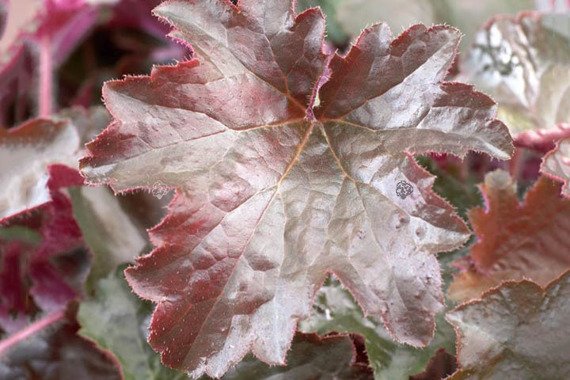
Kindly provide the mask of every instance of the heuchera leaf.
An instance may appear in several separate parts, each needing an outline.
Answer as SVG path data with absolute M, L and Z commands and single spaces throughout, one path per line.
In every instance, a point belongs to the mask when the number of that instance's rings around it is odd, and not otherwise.
M 48 170 L 49 165 L 65 165 L 76 169 L 78 159 L 83 153 L 83 143 L 99 132 L 108 121 L 106 113 L 101 107 L 95 107 L 89 110 L 71 109 L 52 119 L 33 119 L 15 128 L 7 130 L 0 128 L 0 181 L 3 185 L 0 191 L 0 221 L 4 221 L 13 216 L 42 205 L 50 201 L 50 190 L 47 185 L 49 179 Z
M 242 380 L 257 379 L 278 380 L 295 379 L 301 380 L 324 379 L 372 380 L 371 370 L 365 366 L 354 363 L 355 353 L 353 343 L 348 336 L 338 335 L 321 338 L 316 335 L 298 333 L 293 340 L 291 350 L 287 356 L 287 367 L 271 367 L 251 357 L 247 358 L 224 376 L 223 380 Z
M 488 174 L 480 189 L 486 202 L 485 208 L 476 208 L 469 211 L 469 218 L 478 240 L 470 250 L 468 260 L 460 259 L 458 265 L 463 265 L 463 271 L 456 275 L 447 292 L 451 299 L 464 300 L 476 298 L 483 292 L 507 280 L 519 280 L 526 278 L 545 286 L 570 268 L 570 238 L 570 201 L 559 196 L 560 187 L 545 177 L 541 177 L 527 193 L 522 204 L 518 200 L 516 186 L 508 173 L 500 170 Z
M 74 220 L 69 199 L 60 189 L 65 187 L 82 185 L 83 180 L 77 171 L 63 166 L 50 166 L 48 186 L 50 190 L 51 201 L 35 211 L 32 215 L 20 215 L 9 220 L 2 228 L 4 233 L 0 240 L 0 328 L 9 333 L 16 332 L 40 311 L 46 313 L 64 309 L 69 301 L 78 297 L 81 292 L 81 286 L 87 274 L 89 257 L 83 249 L 83 240 L 79 228 Z M 19 228 L 35 233 L 37 237 L 27 241 L 7 233 Z
M 82 160 L 82 173 L 93 183 L 107 183 L 117 192 L 137 187 L 178 189 L 167 216 L 150 234 L 157 249 L 126 271 L 128 280 L 137 294 L 158 303 L 151 325 L 150 341 L 168 366 L 189 370 L 194 375 L 220 376 L 249 351 L 268 364 L 283 363 L 298 320 L 308 315 L 312 298 L 330 271 L 336 273 L 368 314 L 381 318 L 397 341 L 423 347 L 433 335 L 435 313 L 442 307 L 439 267 L 434 253 L 459 247 L 468 237 L 467 228 L 450 206 L 431 191 L 432 177 L 416 164 L 411 154 L 442 150 L 462 157 L 469 150 L 479 150 L 505 160 L 513 150 L 506 127 L 494 117 L 494 101 L 465 84 L 442 82 L 455 56 L 460 33 L 451 27 L 415 25 L 393 41 L 387 25 L 379 24 L 365 30 L 346 57 L 322 55 L 324 19 L 318 8 L 295 15 L 290 1 L 240 1 L 236 7 L 227 0 L 191 1 L 177 0 L 164 3 L 154 11 L 176 28 L 170 35 L 192 46 L 197 58 L 174 66 L 156 67 L 150 77 L 132 77 L 107 83 L 103 90 L 105 102 L 116 120 L 89 146 L 90 155 Z
M 448 353 L 443 348 L 438 350 L 430 360 L 425 371 L 412 376 L 410 376 L 409 380 L 438 380 L 445 379 L 456 371 L 457 367 L 456 358 L 452 355 Z
M 442 347 L 452 352 L 455 350 L 454 342 L 455 336 L 452 328 L 443 318 L 441 314 L 437 317 L 437 327 L 434 338 L 428 346 L 422 349 L 398 344 L 393 341 L 382 326 L 374 319 L 364 317 L 358 305 L 346 290 L 341 287 L 338 281 L 330 281 L 330 284 L 322 286 L 315 298 L 315 303 L 310 317 L 300 322 L 299 329 L 304 332 L 322 335 L 333 333 L 357 333 L 363 337 L 366 352 L 376 380 L 387 380 L 406 379 L 424 369 L 433 354 Z
M 118 199 L 112 195 L 109 189 L 101 187 L 84 187 L 72 188 L 69 191 L 73 207 L 73 214 L 81 230 L 87 246 L 93 254 L 93 258 L 87 283 L 88 290 L 94 287 L 96 281 L 111 272 L 119 265 L 125 263 L 132 263 L 142 252 L 147 245 L 147 241 L 129 216 L 123 211 Z
M 562 194 L 567 197 L 570 197 L 570 187 L 569 183 L 570 175 L 570 138 L 565 138 L 558 142 L 557 146 L 544 157 L 541 167 L 541 172 L 546 175 L 554 179 L 563 183 L 562 190 Z
M 463 379 L 565 379 L 570 371 L 570 328 L 568 322 L 570 315 L 570 271 L 543 289 L 532 281 L 508 282 L 499 287 L 488 292 L 481 299 L 464 304 L 447 314 L 448 321 L 454 325 L 458 338 L 458 360 L 461 370 L 450 378 L 454 380 Z
M 122 379 L 118 364 L 109 353 L 99 350 L 94 343 L 81 337 L 76 334 L 79 327 L 76 321 L 74 307 L 57 312 L 51 313 L 13 336 L 0 342 L 0 378 L 8 380 L 33 379 L 52 380 L 75 379 L 104 380 L 118 380 Z
M 570 0 L 536 0 L 536 8 L 544 12 L 566 12 L 570 11 Z
M 147 345 L 145 332 L 152 309 L 132 293 L 122 275 L 111 272 L 107 277 L 98 281 L 95 298 L 85 301 L 80 304 L 77 318 L 81 326 L 79 334 L 95 341 L 100 346 L 112 352 L 117 358 L 120 363 L 125 380 L 151 379 L 156 380 L 182 380 L 188 378 L 186 374 L 163 367 L 160 363 L 159 356 Z
M 522 147 L 538 151 L 544 154 L 554 149 L 557 142 L 565 138 L 570 137 L 570 123 L 560 123 L 551 128 L 534 130 L 522 132 L 517 135 L 515 141 L 515 145 L 518 147 Z
M 500 105 L 499 117 L 504 120 L 512 133 L 535 129 L 548 128 L 558 123 L 570 120 L 570 15 L 566 14 L 543 15 L 537 12 L 523 12 L 516 17 L 506 16 L 498 16 L 490 20 L 479 33 L 465 63 L 464 68 L 470 80 L 490 92 Z

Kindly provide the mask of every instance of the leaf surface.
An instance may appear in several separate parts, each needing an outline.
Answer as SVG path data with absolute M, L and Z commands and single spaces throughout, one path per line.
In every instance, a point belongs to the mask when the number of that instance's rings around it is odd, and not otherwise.
M 301 380 L 326 379 L 371 380 L 372 376 L 370 369 L 365 366 L 353 364 L 355 353 L 353 343 L 348 336 L 338 335 L 321 338 L 313 334 L 297 334 L 293 340 L 291 349 L 287 356 L 287 365 L 283 367 L 270 366 L 253 358 L 249 357 L 227 373 L 222 379 L 227 380 L 240 380 L 257 379 L 276 380 L 297 379 Z
M 459 247 L 469 236 L 466 227 L 450 206 L 431 191 L 432 177 L 417 165 L 411 154 L 442 150 L 461 156 L 474 149 L 505 159 L 513 150 L 506 127 L 494 118 L 495 106 L 492 100 L 467 85 L 442 82 L 455 56 L 459 35 L 453 28 L 414 26 L 393 41 L 388 28 L 382 23 L 365 30 L 347 57 L 327 57 L 322 53 L 324 18 L 317 8 L 295 16 L 289 1 L 241 1 L 237 7 L 227 1 L 213 0 L 200 2 L 175 0 L 161 4 L 154 12 L 174 26 L 172 37 L 191 45 L 198 58 L 173 66 L 155 67 L 150 77 L 133 77 L 107 83 L 103 91 L 105 102 L 115 119 L 89 146 L 89 155 L 81 161 L 82 173 L 93 183 L 106 183 L 119 192 L 138 187 L 178 189 L 167 216 L 150 234 L 156 249 L 127 271 L 127 278 L 137 294 L 158 304 L 152 320 L 149 340 L 168 366 L 190 370 L 192 375 L 220 376 L 249 352 L 270 364 L 283 364 L 298 320 L 309 314 L 312 297 L 330 272 L 334 272 L 358 300 L 365 312 L 382 319 L 396 340 L 423 347 L 433 335 L 435 313 L 442 308 L 439 267 L 434 253 Z
M 115 355 L 120 363 L 125 380 L 151 379 L 156 380 L 181 380 L 189 378 L 185 373 L 176 372 L 161 365 L 159 357 L 149 346 L 146 341 L 146 329 L 151 312 L 151 308 L 131 292 L 123 276 L 113 271 L 107 277 L 100 279 L 97 283 L 95 298 L 84 301 L 80 304 L 77 318 L 81 327 L 79 334 L 92 340 Z
M 562 194 L 567 197 L 570 197 L 570 186 L 569 182 L 570 176 L 570 138 L 566 138 L 559 141 L 554 149 L 544 156 L 541 168 L 542 173 L 554 179 L 563 183 L 562 190 Z
M 531 130 L 519 133 L 516 137 L 515 144 L 518 147 L 523 147 L 535 150 L 544 154 L 554 149 L 557 142 L 563 139 L 570 137 L 570 123 L 560 123 L 551 128 L 543 129 Z
M 570 271 L 543 289 L 532 281 L 507 282 L 500 287 L 487 292 L 481 299 L 463 304 L 447 314 L 448 321 L 454 325 L 458 338 L 458 349 L 457 356 L 461 371 L 450 378 L 453 379 L 564 379 L 570 372 L 570 330 L 567 322 L 570 315 Z
M 537 12 L 524 12 L 516 16 L 497 16 L 490 20 L 479 33 L 465 63 L 464 68 L 471 81 L 490 93 L 500 105 L 499 116 L 507 125 L 513 134 L 527 130 L 546 129 L 556 124 L 570 120 L 570 14 L 557 14 L 543 15 Z
M 570 268 L 570 201 L 559 196 L 559 186 L 542 176 L 527 193 L 523 204 L 519 203 L 515 184 L 507 172 L 496 171 L 487 175 L 481 191 L 486 201 L 486 208 L 476 208 L 469 211 L 469 218 L 478 239 L 470 251 L 468 262 L 461 258 L 458 265 L 463 265 L 463 271 L 456 275 L 448 291 L 448 295 L 453 299 L 461 301 L 476 298 L 483 292 L 507 280 L 520 280 L 526 278 L 545 286 L 565 271 Z
M 48 169 L 50 165 L 65 165 L 71 168 L 77 168 L 79 158 L 83 153 L 83 144 L 99 131 L 109 120 L 103 108 L 95 107 L 89 110 L 70 109 L 51 119 L 33 119 L 15 128 L 7 130 L 0 128 L 0 181 L 3 185 L 0 191 L 0 221 L 5 221 L 13 216 L 50 202 L 50 190 L 47 185 L 49 178 Z
M 98 279 L 106 276 L 121 264 L 126 263 L 132 263 L 143 251 L 147 245 L 147 241 L 127 213 L 123 210 L 119 201 L 107 188 L 83 186 L 69 189 L 70 196 L 73 208 L 73 214 L 81 230 L 84 239 L 87 246 L 93 254 L 93 259 L 87 284 L 87 288 L 92 288 Z

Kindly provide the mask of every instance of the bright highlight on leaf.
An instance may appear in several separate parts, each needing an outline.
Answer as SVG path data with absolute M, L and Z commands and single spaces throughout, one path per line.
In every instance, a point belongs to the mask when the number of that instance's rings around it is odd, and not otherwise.
M 432 177 L 417 165 L 411 155 L 435 151 L 464 156 L 470 149 L 507 159 L 513 150 L 506 127 L 495 118 L 495 102 L 466 84 L 443 82 L 456 53 L 460 33 L 451 27 L 415 25 L 393 40 L 388 27 L 381 23 L 365 30 L 346 57 L 323 55 L 324 18 L 317 8 L 295 15 L 288 0 L 241 0 L 236 7 L 226 0 L 175 0 L 161 4 L 154 12 L 173 26 L 172 37 L 192 46 L 197 58 L 171 66 L 155 67 L 150 77 L 133 77 L 107 83 L 103 91 L 105 102 L 115 119 L 99 137 L 88 145 L 89 155 L 81 161 L 82 173 L 93 183 L 108 183 L 116 192 L 139 188 L 176 188 L 167 218 L 150 232 L 156 249 L 127 271 L 127 278 L 137 294 L 158 304 L 151 323 L 150 344 L 162 354 L 164 364 L 189 371 L 195 377 L 205 374 L 218 377 L 250 352 L 268 364 L 283 364 L 299 319 L 308 316 L 313 296 L 331 271 L 351 292 L 366 313 L 382 319 L 391 335 L 401 342 L 422 347 L 433 337 L 435 313 L 442 308 L 439 266 L 434 254 L 461 246 L 470 234 L 451 206 L 431 192 Z M 397 195 L 397 184 L 403 180 L 411 187 L 404 197 Z
M 83 144 L 99 132 L 108 121 L 107 112 L 101 107 L 94 107 L 90 110 L 76 109 L 66 110 L 51 119 L 33 119 L 17 127 L 7 130 L 0 127 L 0 182 L 2 186 L 0 193 L 0 221 L 4 222 L 13 216 L 30 210 L 47 203 L 51 200 L 48 184 L 49 177 L 48 172 L 49 165 L 63 165 L 73 168 L 77 168 L 77 162 L 83 153 Z
M 503 281 L 529 279 L 544 287 L 570 268 L 570 223 L 570 201 L 560 197 L 560 187 L 548 179 L 541 177 L 527 193 L 523 203 L 519 203 L 515 184 L 508 173 L 499 170 L 488 174 L 481 189 L 487 207 L 471 209 L 469 213 L 469 219 L 478 238 L 476 244 L 471 248 L 468 260 L 461 259 L 458 265 L 464 266 L 463 271 L 456 275 L 448 291 L 450 298 L 461 301 L 477 298 L 485 291 L 501 284 Z
M 546 129 L 558 123 L 570 121 L 570 51 L 568 47 L 570 43 L 570 14 L 542 14 L 538 12 L 524 12 L 516 16 L 497 16 L 490 20 L 479 33 L 464 65 L 468 78 L 493 96 L 500 103 L 499 116 L 505 122 L 513 134 L 527 130 Z
M 570 329 L 568 323 L 570 316 L 570 271 L 543 289 L 532 281 L 509 282 L 485 294 L 482 299 L 464 304 L 447 314 L 448 321 L 454 325 L 458 338 L 458 360 L 461 369 L 449 379 L 455 380 L 464 379 L 565 379 L 570 372 Z
M 541 169 L 542 173 L 563 183 L 562 194 L 567 197 L 570 197 L 570 186 L 569 182 L 570 178 L 570 138 L 566 138 L 558 142 L 557 146 L 544 157 Z

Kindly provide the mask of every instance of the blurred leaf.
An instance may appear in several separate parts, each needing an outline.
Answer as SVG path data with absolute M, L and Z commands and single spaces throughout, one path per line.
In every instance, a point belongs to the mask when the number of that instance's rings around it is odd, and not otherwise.
M 570 138 L 566 138 L 558 142 L 555 148 L 544 157 L 541 169 L 541 172 L 555 180 L 563 183 L 562 190 L 562 194 L 566 197 L 570 197 Z
M 456 208 L 459 215 L 466 219 L 466 213 L 471 208 L 480 205 L 482 201 L 477 185 L 481 178 L 478 171 L 469 166 L 475 159 L 479 165 L 487 162 L 486 158 L 481 155 L 468 154 L 464 160 L 450 155 L 442 155 L 422 156 L 417 159 L 419 163 L 423 167 L 436 177 L 433 187 L 434 191 L 448 201 Z
M 452 355 L 445 351 L 442 347 L 441 349 L 437 350 L 433 357 L 429 361 L 425 371 L 412 376 L 410 376 L 410 380 L 439 380 L 444 379 L 456 371 L 457 367 L 456 358 Z
M 95 298 L 81 303 L 78 314 L 78 319 L 81 326 L 79 334 L 93 340 L 102 347 L 112 352 L 122 365 L 123 373 L 126 380 L 166 380 L 187 379 L 188 377 L 185 373 L 177 372 L 161 365 L 159 356 L 151 349 L 146 340 L 146 336 L 151 310 L 150 304 L 144 302 L 131 292 L 122 274 L 122 270 L 112 272 L 105 278 L 98 281 Z
M 13 216 L 40 206 L 51 201 L 50 190 L 47 185 L 49 179 L 48 170 L 50 165 L 65 165 L 71 168 L 78 168 L 78 159 L 83 153 L 83 144 L 90 139 L 107 125 L 109 118 L 108 113 L 101 107 L 95 107 L 89 110 L 79 109 L 67 109 L 50 119 L 37 119 L 31 120 L 15 128 L 7 130 L 0 128 L 0 181 L 3 185 L 0 191 L 0 221 L 4 221 Z
M 0 379 L 5 380 L 117 380 L 122 379 L 119 367 L 110 354 L 97 348 L 94 343 L 77 335 L 78 325 L 75 319 L 74 307 L 68 310 L 52 313 L 36 321 L 29 326 L 4 340 L 0 341 Z
M 82 294 L 83 284 L 88 270 L 90 257 L 83 248 L 83 241 L 80 230 L 73 218 L 70 201 L 61 189 L 71 186 L 78 186 L 83 182 L 77 171 L 63 166 L 51 166 L 47 174 L 51 201 L 29 213 L 10 218 L 2 228 L 0 243 L 0 326 L 5 332 L 12 333 L 20 329 L 39 314 L 43 314 L 64 309 L 68 302 Z
M 440 348 L 444 348 L 450 352 L 454 352 L 454 332 L 444 319 L 442 314 L 438 315 L 435 337 L 425 349 L 419 349 L 397 343 L 390 337 L 381 324 L 370 318 L 365 318 L 356 302 L 337 280 L 333 280 L 328 284 L 324 285 L 317 294 L 311 316 L 300 323 L 300 331 L 322 335 L 334 332 L 347 333 L 354 333 L 364 336 L 366 351 L 377 380 L 393 380 L 406 379 L 410 376 L 423 370 L 432 356 Z
M 118 199 L 105 187 L 78 187 L 69 190 L 73 206 L 73 212 L 76 220 L 80 227 L 86 243 L 93 254 L 94 258 L 87 284 L 88 288 L 92 289 L 98 279 L 106 276 L 121 264 L 133 262 L 135 258 L 139 256 L 148 243 L 143 236 L 140 229 L 135 226 L 130 218 L 122 209 Z
M 484 294 L 482 298 L 461 305 L 446 315 L 446 319 L 455 327 L 457 333 L 458 349 L 457 356 L 461 370 L 448 380 L 469 379 L 473 380 L 494 379 L 528 379 L 537 380 L 566 379 L 570 371 L 570 325 L 568 321 L 570 317 L 570 271 L 543 289 L 532 281 L 508 282 Z
M 413 24 L 422 23 L 429 25 L 435 23 L 444 23 L 457 27 L 464 34 L 461 50 L 465 51 L 471 45 L 473 36 L 482 24 L 489 18 L 497 14 L 513 14 L 523 10 L 534 9 L 534 0 L 497 0 L 493 1 L 469 0 L 454 1 L 450 0 L 405 0 L 405 5 L 398 1 L 388 0 L 299 0 L 299 8 L 304 9 L 310 6 L 321 6 L 327 17 L 327 29 L 330 39 L 338 46 L 344 44 L 349 40 L 357 37 L 362 29 L 378 22 L 386 22 L 394 32 L 398 33 Z
M 516 186 L 509 174 L 503 171 L 495 171 L 487 175 L 481 191 L 486 201 L 485 208 L 477 208 L 470 210 L 469 217 L 478 241 L 471 247 L 469 257 L 455 262 L 463 270 L 454 279 L 448 291 L 448 296 L 458 302 L 480 297 L 481 293 L 507 280 L 531 279 L 544 287 L 570 267 L 570 201 L 559 197 L 560 186 L 542 176 L 527 193 L 523 204 L 519 203 Z
M 286 366 L 270 366 L 250 356 L 246 358 L 224 376 L 222 380 L 286 380 L 290 379 L 301 380 L 326 379 L 366 380 L 373 379 L 369 367 L 358 365 L 353 365 L 354 355 L 354 345 L 348 336 L 330 336 L 322 338 L 312 334 L 304 334 L 298 333 L 293 340 L 291 348 L 287 355 Z
M 477 34 L 475 43 L 469 54 L 464 66 L 465 71 L 470 80 L 493 96 L 499 103 L 499 117 L 506 123 L 513 134 L 521 131 L 552 128 L 556 123 L 570 121 L 570 14 L 558 14 L 542 15 L 537 12 L 526 12 L 515 17 L 499 16 L 495 17 Z

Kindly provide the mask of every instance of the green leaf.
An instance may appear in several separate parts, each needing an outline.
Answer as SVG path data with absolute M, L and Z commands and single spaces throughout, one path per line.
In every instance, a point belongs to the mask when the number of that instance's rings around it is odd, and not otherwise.
M 188 375 L 163 367 L 160 363 L 160 358 L 147 344 L 145 335 L 151 310 L 150 306 L 137 298 L 130 290 L 123 276 L 121 270 L 99 281 L 97 285 L 97 291 L 95 299 L 81 303 L 78 316 L 81 327 L 80 334 L 97 342 L 101 347 L 105 348 L 115 354 L 122 366 L 125 380 L 167 380 L 186 379 Z
M 354 348 L 352 341 L 348 336 L 331 336 L 320 338 L 313 334 L 297 334 L 293 340 L 293 344 L 287 356 L 287 366 L 270 366 L 256 359 L 250 355 L 224 376 L 222 380 L 284 380 L 293 379 L 298 380 L 333 379 L 367 380 L 372 378 L 369 367 L 358 364 L 353 364 Z
M 338 281 L 332 280 L 330 284 L 325 284 L 317 295 L 311 316 L 299 324 L 302 332 L 313 332 L 323 335 L 333 332 L 350 333 L 356 333 L 362 335 L 365 340 L 366 350 L 377 380 L 390 380 L 407 379 L 411 375 L 423 371 L 430 359 L 439 348 L 444 348 L 449 352 L 455 352 L 454 333 L 449 324 L 443 319 L 443 315 L 438 315 L 435 336 L 430 345 L 423 349 L 414 348 L 410 346 L 398 344 L 391 339 L 381 324 L 363 316 L 358 306 L 354 300 Z
M 72 201 L 74 217 L 79 225 L 86 243 L 93 254 L 93 263 L 87 283 L 88 289 L 92 289 L 98 279 L 106 276 L 121 264 L 132 262 L 143 250 L 148 243 L 140 231 L 129 217 L 122 209 L 118 199 L 106 188 L 78 187 L 69 189 L 70 196 Z

